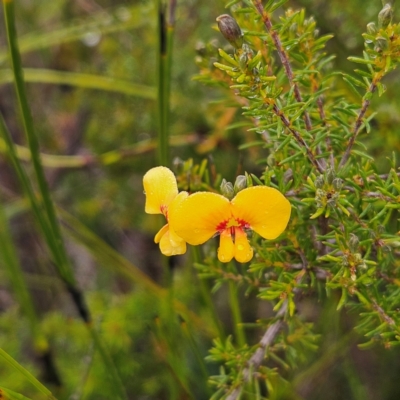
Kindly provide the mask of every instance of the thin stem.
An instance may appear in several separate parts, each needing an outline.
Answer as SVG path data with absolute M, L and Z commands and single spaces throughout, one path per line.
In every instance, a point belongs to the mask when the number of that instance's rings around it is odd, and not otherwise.
M 167 19 L 167 6 L 164 0 L 158 0 L 158 36 L 159 38 L 157 82 L 158 80 L 158 122 L 159 126 L 158 133 L 158 163 L 161 165 L 169 165 L 169 123 L 170 101 L 171 72 L 172 60 L 172 52 L 174 32 L 176 2 L 171 0 L 169 7 L 169 14 Z
M 265 357 L 265 353 L 272 344 L 280 331 L 284 325 L 284 321 L 280 318 L 284 316 L 287 309 L 288 303 L 286 300 L 278 312 L 276 317 L 279 318 L 278 320 L 268 327 L 259 343 L 259 346 L 255 352 L 249 360 L 247 367 L 243 369 L 242 374 L 242 378 L 243 384 L 235 388 L 227 397 L 226 400 L 234 400 L 238 399 L 240 395 L 242 390 L 242 386 L 250 380 L 251 375 L 253 371 L 257 371 L 261 365 Z
M 14 82 L 25 132 L 31 152 L 32 161 L 46 213 L 50 229 L 54 237 L 53 247 L 54 253 L 54 257 L 61 276 L 69 284 L 74 284 L 74 278 L 70 270 L 67 265 L 68 263 L 66 253 L 61 236 L 59 225 L 56 218 L 54 208 L 47 183 L 41 163 L 39 149 L 39 144 L 34 130 L 32 117 L 28 103 L 24 84 L 23 73 L 17 39 L 17 35 L 15 26 L 14 7 L 13 1 L 5 1 L 3 4 L 4 14 L 12 68 L 14 75 Z
M 341 160 L 339 165 L 339 169 L 343 167 L 347 162 L 350 156 L 351 151 L 357 137 L 360 129 L 362 125 L 362 121 L 367 110 L 370 104 L 370 99 L 365 99 L 362 104 L 362 106 L 360 110 L 354 125 L 350 139 L 344 154 Z M 374 81 L 368 89 L 367 93 L 372 93 L 377 89 L 377 85 Z
M 238 296 L 237 284 L 232 281 L 228 281 L 229 295 L 229 302 L 232 314 L 235 332 L 238 345 L 242 347 L 246 344 L 246 340 L 244 332 L 242 323 L 242 319 L 239 301 Z
M 47 220 L 41 210 L 39 202 L 35 194 L 28 177 L 18 158 L 15 146 L 4 122 L 3 116 L 0 113 L 0 132 L 7 146 L 7 153 L 10 158 L 24 192 L 30 202 L 31 207 L 35 217 L 41 229 L 53 256 L 57 253 L 53 235 Z
M 288 57 L 283 47 L 278 33 L 274 30 L 270 19 L 268 14 L 265 10 L 260 0 L 253 0 L 254 5 L 261 17 L 265 26 L 273 41 L 276 49 L 290 83 L 294 90 L 295 99 L 299 102 L 303 102 L 301 94 L 298 86 L 296 82 L 294 82 L 294 77 L 290 62 Z M 304 119 L 307 131 L 312 130 L 312 124 L 308 113 L 304 110 Z
M 8 145 L 11 150 L 14 165 L 18 164 L 17 170 L 26 191 L 29 195 L 38 220 L 44 232 L 47 243 L 52 253 L 58 273 L 64 282 L 81 318 L 89 330 L 93 330 L 89 311 L 85 303 L 83 294 L 75 285 L 75 280 L 64 245 L 59 224 L 41 162 L 39 148 L 39 143 L 36 135 L 25 89 L 21 59 L 19 50 L 15 25 L 14 4 L 13 0 L 3 1 L 4 15 L 11 62 L 14 76 L 14 81 L 25 132 L 31 153 L 31 157 L 43 204 L 44 212 L 39 208 L 29 181 L 18 160 L 13 145 L 7 134 L 3 134 L 4 139 L 9 141 Z M 108 356 L 100 339 L 93 331 L 92 336 L 96 340 L 96 344 L 105 364 L 109 368 L 115 391 L 120 393 L 122 400 L 127 398 L 113 362 Z M 3 126 L 2 131 L 6 132 Z
M 90 333 L 96 348 L 99 352 L 103 361 L 107 367 L 107 371 L 110 377 L 109 381 L 113 386 L 116 397 L 124 400 L 128 399 L 128 397 L 118 371 L 113 360 L 99 335 L 92 323 L 88 324 L 85 324 Z
M 308 157 L 312 164 L 316 167 L 318 171 L 322 174 L 324 171 L 322 167 L 309 147 L 299 132 L 295 129 L 294 129 L 292 125 L 283 112 L 274 104 L 273 107 L 273 111 L 281 120 L 286 127 L 292 134 L 296 140 L 305 150 Z
M 223 329 L 220 319 L 216 313 L 216 309 L 211 296 L 211 289 L 206 279 L 199 278 L 200 290 L 204 301 L 207 307 L 207 309 L 211 314 L 212 321 L 220 339 L 225 341 L 226 336 Z M 199 246 L 192 246 L 191 249 L 192 249 L 193 263 L 195 264 L 201 262 Z
M 2 205 L 0 205 L 0 256 L 3 262 L 2 263 L 7 273 L 20 306 L 28 319 L 30 324 L 30 328 L 36 345 L 40 336 L 39 322 L 32 298 L 26 284 L 12 239 L 4 209 Z M 41 337 L 45 344 L 45 350 L 48 346 L 46 338 Z

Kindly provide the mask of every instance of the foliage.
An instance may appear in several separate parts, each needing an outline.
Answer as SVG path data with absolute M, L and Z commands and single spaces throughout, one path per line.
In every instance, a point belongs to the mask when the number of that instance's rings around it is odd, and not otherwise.
M 360 20 L 364 1 L 347 1 L 345 16 L 333 3 L 317 9 L 318 1 L 231 0 L 228 5 L 166 2 L 83 2 L 78 5 L 59 0 L 50 9 L 42 5 L 2 1 L 8 44 L 2 45 L 0 81 L 15 83 L 15 103 L 0 101 L 2 164 L 0 226 L 1 297 L 1 395 L 6 398 L 109 399 L 145 398 L 164 399 L 337 399 L 395 398 L 399 395 L 395 379 L 399 366 L 399 223 L 400 193 L 397 118 L 385 99 L 397 101 L 394 79 L 400 55 L 400 31 L 392 1 L 374 2 L 362 16 L 376 21 Z M 204 199 L 252 192 L 247 188 L 268 186 L 283 194 L 291 204 L 291 216 L 286 231 L 271 241 L 256 232 L 247 232 L 253 256 L 250 262 L 219 262 L 217 255 L 219 237 L 199 246 L 190 246 L 187 254 L 167 259 L 158 255 L 151 237 L 160 228 L 161 220 L 145 215 L 142 177 L 155 164 L 168 165 L 175 173 L 173 199 L 179 191 L 206 192 Z M 335 37 L 326 31 L 337 18 L 344 20 Z M 190 231 L 190 221 L 181 216 L 179 230 Z M 195 47 L 198 71 L 193 82 L 188 79 L 195 71 L 192 52 Z M 157 236 L 163 238 L 172 233 L 167 224 Z M 219 13 L 216 24 L 222 34 L 208 29 Z M 32 35 L 30 23 L 45 30 Z M 10 87 L 2 86 L 4 100 L 9 98 Z M 356 33 L 364 28 L 362 49 Z M 192 244 L 199 244 L 189 231 Z M 56 29 L 54 19 L 63 24 Z

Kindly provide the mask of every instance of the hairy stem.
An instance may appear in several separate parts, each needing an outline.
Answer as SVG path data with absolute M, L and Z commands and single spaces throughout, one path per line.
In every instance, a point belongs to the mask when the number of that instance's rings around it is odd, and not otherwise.
M 246 368 L 244 368 L 242 372 L 243 384 L 235 388 L 227 397 L 226 400 L 234 400 L 238 399 L 241 393 L 242 389 L 242 385 L 249 381 L 252 372 L 258 370 L 262 363 L 265 357 L 265 353 L 272 344 L 280 331 L 284 325 L 284 321 L 280 319 L 270 325 L 259 342 L 259 346 L 255 352 L 249 360 Z M 289 302 L 285 301 L 280 309 L 277 314 L 277 318 L 281 318 L 286 312 L 288 304 Z
M 292 134 L 296 140 L 305 150 L 308 157 L 311 162 L 321 174 L 324 172 L 323 168 L 320 164 L 300 133 L 295 129 L 287 118 L 275 104 L 273 107 L 273 111 L 281 120 L 286 127 Z
M 301 94 L 298 86 L 296 82 L 294 82 L 294 77 L 291 65 L 288 57 L 282 45 L 280 38 L 278 34 L 273 28 L 271 21 L 268 14 L 265 10 L 260 0 L 254 0 L 253 2 L 255 7 L 262 18 L 264 25 L 271 36 L 272 39 L 288 78 L 291 86 L 293 87 L 295 97 L 298 102 L 303 102 Z M 312 128 L 311 120 L 307 111 L 304 111 L 304 119 L 307 131 L 310 131 Z
M 362 106 L 360 110 L 354 125 L 351 136 L 346 149 L 342 158 L 339 165 L 339 169 L 343 167 L 347 162 L 350 156 L 351 151 L 359 132 L 362 125 L 362 121 L 368 108 L 370 104 L 370 99 L 365 99 L 362 104 Z M 367 93 L 371 93 L 371 94 L 375 91 L 377 87 L 377 83 L 373 82 L 368 89 Z

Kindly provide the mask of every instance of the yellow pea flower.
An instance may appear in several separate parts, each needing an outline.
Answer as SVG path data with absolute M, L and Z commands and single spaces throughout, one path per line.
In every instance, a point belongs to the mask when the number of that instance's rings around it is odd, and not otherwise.
M 218 251 L 218 259 L 222 262 L 228 262 L 234 258 L 238 261 L 244 263 L 250 261 L 253 256 L 253 251 L 247 238 L 245 230 L 252 229 L 265 239 L 275 239 L 286 229 L 291 213 L 291 206 L 288 200 L 276 189 L 264 186 L 257 186 L 243 189 L 230 201 L 222 195 L 208 192 L 199 192 L 189 196 L 182 200 L 177 208 L 171 221 L 174 232 L 186 242 L 192 245 L 198 245 L 205 242 L 216 234 L 220 234 L 220 245 Z
M 182 201 L 188 196 L 188 192 L 182 192 L 178 194 L 178 189 L 176 179 L 172 171 L 165 167 L 160 167 L 151 168 L 143 177 L 143 184 L 146 197 L 145 212 L 149 214 L 163 214 L 167 220 L 167 224 L 163 226 L 155 236 L 154 241 L 159 244 L 162 254 L 169 256 L 186 253 L 186 242 L 175 233 L 168 222 Z

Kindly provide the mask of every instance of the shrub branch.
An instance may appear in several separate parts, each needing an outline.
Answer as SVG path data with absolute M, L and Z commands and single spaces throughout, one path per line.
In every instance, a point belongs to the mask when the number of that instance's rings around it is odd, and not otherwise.
M 256 9 L 260 15 L 266 28 L 272 39 L 288 78 L 290 83 L 294 90 L 294 94 L 296 99 L 299 103 L 303 102 L 301 94 L 297 84 L 294 81 L 294 77 L 292 69 L 290 63 L 289 59 L 283 47 L 278 33 L 273 28 L 271 21 L 260 0 L 253 0 L 254 5 Z M 312 124 L 308 113 L 304 110 L 304 119 L 307 131 L 312 130 Z

